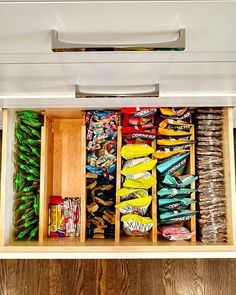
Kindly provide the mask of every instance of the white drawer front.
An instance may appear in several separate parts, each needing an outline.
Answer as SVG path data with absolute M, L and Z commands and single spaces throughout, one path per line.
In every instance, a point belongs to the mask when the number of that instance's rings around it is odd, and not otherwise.
M 183 1 L 137 2 L 89 2 L 64 2 L 56 3 L 44 2 L 0 3 L 0 45 L 0 62 L 12 62 L 12 60 L 23 62 L 46 62 L 97 61 L 113 60 L 118 61 L 134 61 L 187 60 L 210 60 L 235 59 L 236 53 L 236 38 L 234 33 L 236 2 L 214 2 Z M 175 40 L 178 36 L 177 31 L 182 28 L 186 28 L 186 50 L 182 52 L 151 52 L 145 53 L 139 52 L 126 53 L 122 52 L 90 53 L 51 53 L 51 35 L 50 31 L 54 29 L 58 31 L 62 40 L 67 41 L 85 43 L 103 43 L 108 44 L 158 42 Z
M 236 64 L 227 62 L 203 63 L 173 63 L 138 63 L 134 64 L 126 63 L 105 63 L 91 64 L 87 63 L 59 64 L 10 64 L 0 65 L 0 107 L 81 107 L 85 108 L 102 107 L 141 106 L 147 105 L 178 106 L 210 106 L 228 106 L 232 105 L 236 106 L 235 88 L 236 82 Z M 133 98 L 85 98 L 75 99 L 75 84 L 79 84 L 82 91 L 90 93 L 102 92 L 107 97 L 113 93 L 124 93 L 128 92 L 137 93 Z M 159 98 L 144 98 L 138 93 L 152 91 L 157 82 L 160 86 L 160 93 Z

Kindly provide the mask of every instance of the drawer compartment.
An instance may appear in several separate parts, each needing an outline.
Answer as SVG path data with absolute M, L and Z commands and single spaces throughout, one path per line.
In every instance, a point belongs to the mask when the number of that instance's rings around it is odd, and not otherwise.
M 40 212 L 39 237 L 38 241 L 14 241 L 12 235 L 13 230 L 12 219 L 12 213 L 14 198 L 13 184 L 14 172 L 14 156 L 15 110 L 3 110 L 3 147 L 2 154 L 1 211 L 1 226 L 0 230 L 1 246 L 1 251 L 73 251 L 77 252 L 84 251 L 102 252 L 107 251 L 135 251 L 139 252 L 152 251 L 229 251 L 236 250 L 235 243 L 235 220 L 234 216 L 235 204 L 233 129 L 232 108 L 224 108 L 224 165 L 227 219 L 227 231 L 228 239 L 227 243 L 206 245 L 194 238 L 190 241 L 173 242 L 165 240 L 157 235 L 157 212 L 156 189 L 152 187 L 152 204 L 150 215 L 154 220 L 154 226 L 148 237 L 132 237 L 120 236 L 120 214 L 116 209 L 115 224 L 115 239 L 86 239 L 86 232 L 86 129 L 84 115 L 85 111 L 81 109 L 46 109 L 41 111 L 44 116 L 44 124 L 42 128 L 40 182 Z M 80 237 L 66 238 L 52 238 L 47 236 L 48 228 L 48 206 L 51 195 L 60 195 L 64 197 L 77 197 L 81 199 L 81 232 Z M 121 144 L 121 131 L 119 126 L 118 133 L 117 166 L 117 179 L 116 183 L 117 189 L 121 186 L 120 174 L 121 164 L 120 150 Z M 186 172 L 195 174 L 195 157 L 194 150 L 191 150 L 189 165 Z M 192 218 L 189 227 L 194 232 L 196 225 L 196 219 Z M 156 169 L 151 172 L 155 175 Z M 116 198 L 116 204 L 120 199 Z M 193 210 L 195 205 L 191 205 Z

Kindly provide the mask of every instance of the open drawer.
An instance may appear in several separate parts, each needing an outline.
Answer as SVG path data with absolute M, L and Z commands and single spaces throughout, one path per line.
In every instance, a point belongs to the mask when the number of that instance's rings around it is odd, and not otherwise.
M 150 214 L 155 220 L 153 228 L 149 235 L 144 237 L 130 237 L 120 236 L 120 217 L 117 209 L 115 219 L 115 239 L 86 239 L 86 232 L 86 128 L 83 109 L 49 109 L 41 110 L 44 117 L 44 123 L 42 128 L 41 147 L 40 182 L 39 236 L 37 241 L 15 241 L 13 233 L 13 215 L 14 193 L 13 187 L 15 170 L 14 163 L 16 109 L 4 109 L 3 114 L 3 140 L 2 163 L 1 201 L 0 244 L 0 251 L 23 252 L 117 252 L 161 252 L 236 251 L 235 185 L 234 162 L 233 127 L 232 108 L 224 108 L 223 150 L 225 183 L 227 234 L 228 238 L 226 243 L 206 245 L 199 241 L 194 239 L 182 242 L 171 242 L 160 238 L 157 234 L 157 223 L 156 218 L 157 212 L 156 197 L 156 190 L 152 188 L 153 203 Z M 81 200 L 81 232 L 80 237 L 54 238 L 47 236 L 48 226 L 48 208 L 49 200 L 51 195 L 80 196 Z M 121 135 L 118 128 L 117 170 L 116 186 L 120 188 L 120 181 L 119 174 L 121 167 L 120 149 L 121 143 Z M 190 162 L 187 173 L 194 173 L 195 166 L 194 151 L 191 151 Z M 191 229 L 195 229 L 197 220 L 191 219 Z

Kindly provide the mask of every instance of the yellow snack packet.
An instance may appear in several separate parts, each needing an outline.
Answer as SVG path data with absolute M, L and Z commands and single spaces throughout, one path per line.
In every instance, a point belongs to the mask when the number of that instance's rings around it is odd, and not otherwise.
M 126 159 L 138 158 L 147 156 L 153 153 L 154 151 L 154 149 L 150 146 L 146 144 L 127 144 L 123 146 L 121 150 L 121 156 Z
M 187 140 L 171 139 L 158 139 L 157 142 L 158 145 L 167 146 L 185 145 L 186 144 L 193 143 L 193 141 L 191 140 Z
M 148 172 L 144 176 L 136 179 L 126 178 L 125 182 L 123 184 L 124 187 L 133 188 L 141 188 L 148 189 L 150 188 L 157 183 L 156 179 L 153 175 Z
M 192 124 L 183 122 L 175 120 L 170 119 L 166 119 L 162 121 L 159 125 L 159 127 L 165 129 L 170 125 L 181 126 L 191 127 L 194 125 Z
M 186 136 L 191 135 L 191 132 L 189 132 L 178 130 L 174 131 L 176 130 L 162 129 L 164 128 L 158 128 L 158 135 L 173 136 Z
M 152 200 L 152 197 L 150 196 L 146 196 L 146 197 L 129 200 L 124 201 L 115 206 L 117 207 L 115 208 L 119 208 L 122 215 L 123 214 L 137 214 L 143 216 L 147 213 L 148 208 Z
M 146 157 L 137 159 L 137 160 L 140 160 L 136 162 L 136 159 L 132 159 L 127 161 L 124 165 L 122 171 L 121 169 L 121 174 L 124 175 L 136 173 L 142 172 L 150 170 L 156 165 L 157 161 L 152 159 L 148 157 Z
M 126 200 L 140 198 L 148 196 L 148 191 L 143 189 L 124 188 L 120 188 L 116 193 L 116 196 L 120 196 L 121 200 Z
M 124 232 L 128 235 L 138 235 L 138 236 L 142 235 L 146 235 L 153 225 L 153 221 L 152 219 L 148 217 L 144 217 L 134 214 L 128 214 L 122 216 L 121 220 L 123 223 L 123 228 Z
M 187 152 L 190 150 L 181 149 L 180 150 L 166 151 L 157 150 L 153 155 L 156 159 L 163 159 L 168 158 L 174 155 L 185 152 Z
M 161 106 L 160 110 L 161 114 L 167 116 L 176 116 L 180 117 L 183 116 L 188 109 L 189 108 L 181 108 L 183 109 L 179 108 L 175 109 L 176 108 L 162 108 Z

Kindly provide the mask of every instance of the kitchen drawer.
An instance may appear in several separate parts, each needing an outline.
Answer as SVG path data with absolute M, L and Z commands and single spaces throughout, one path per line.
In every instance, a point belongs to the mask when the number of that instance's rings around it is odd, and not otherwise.
M 0 52 L 0 63 L 18 63 L 97 62 L 128 62 L 193 61 L 235 61 L 236 38 L 234 33 L 236 4 L 234 1 L 74 1 L 70 2 L 62 1 L 58 2 L 50 1 L 37 1 L 31 2 L 5 1 L 0 3 L 0 41 L 1 45 Z M 94 45 L 99 44 L 111 45 L 128 44 L 142 44 L 172 41 L 178 39 L 179 31 L 183 27 L 186 31 L 186 43 L 184 52 L 167 51 L 157 52 L 110 52 L 52 53 L 51 46 L 51 30 L 58 30 L 61 41 Z
M 236 78 L 236 63 L 232 62 L 187 62 L 183 63 L 175 62 L 151 63 L 146 62 L 138 63 L 116 63 L 79 63 L 65 64 L 61 63 L 53 64 L 0 64 L 0 107 L 5 108 L 39 108 L 50 107 L 59 108 L 63 107 L 84 108 L 105 107 L 108 105 L 114 107 L 156 105 L 169 106 L 181 106 L 185 105 L 192 106 L 236 106 L 236 96 L 235 92 Z M 153 90 L 155 84 L 159 84 L 159 96 L 147 97 L 144 100 L 140 93 L 147 93 Z M 114 93 L 133 93 L 133 97 L 129 98 L 125 97 L 113 98 L 108 95 Z M 75 84 L 79 85 L 81 91 L 88 94 L 88 97 L 84 97 L 76 98 L 75 89 Z M 93 93 L 103 93 L 105 97 L 94 98 Z
M 224 139 L 223 143 L 226 203 L 227 213 L 227 226 L 228 242 L 224 244 L 212 245 L 203 244 L 198 241 L 170 242 L 156 237 L 157 230 L 155 225 L 150 236 L 138 238 L 120 237 L 119 232 L 119 213 L 116 217 L 116 240 L 95 240 L 86 239 L 85 233 L 86 215 L 86 187 L 85 176 L 86 154 L 86 128 L 82 109 L 42 109 L 44 116 L 44 124 L 42 128 L 41 151 L 40 202 L 39 225 L 39 241 L 13 241 L 13 218 L 12 214 L 14 198 L 13 186 L 15 141 L 14 137 L 16 117 L 15 109 L 4 109 L 3 114 L 3 137 L 1 194 L 0 247 L 1 252 L 74 252 L 109 253 L 106 257 L 111 257 L 113 252 L 137 253 L 146 252 L 178 252 L 178 257 L 183 257 L 184 253 L 207 252 L 236 252 L 236 243 L 235 190 L 233 126 L 232 108 L 224 108 Z M 48 206 L 50 195 L 81 195 L 81 233 L 80 238 L 47 238 Z M 120 169 L 119 150 L 122 134 L 118 132 L 118 170 Z M 190 160 L 189 172 L 194 174 L 194 153 Z M 156 207 L 152 209 L 153 218 L 155 217 Z M 118 174 L 117 183 L 119 183 L 119 172 Z M 153 198 L 156 193 L 153 189 Z

